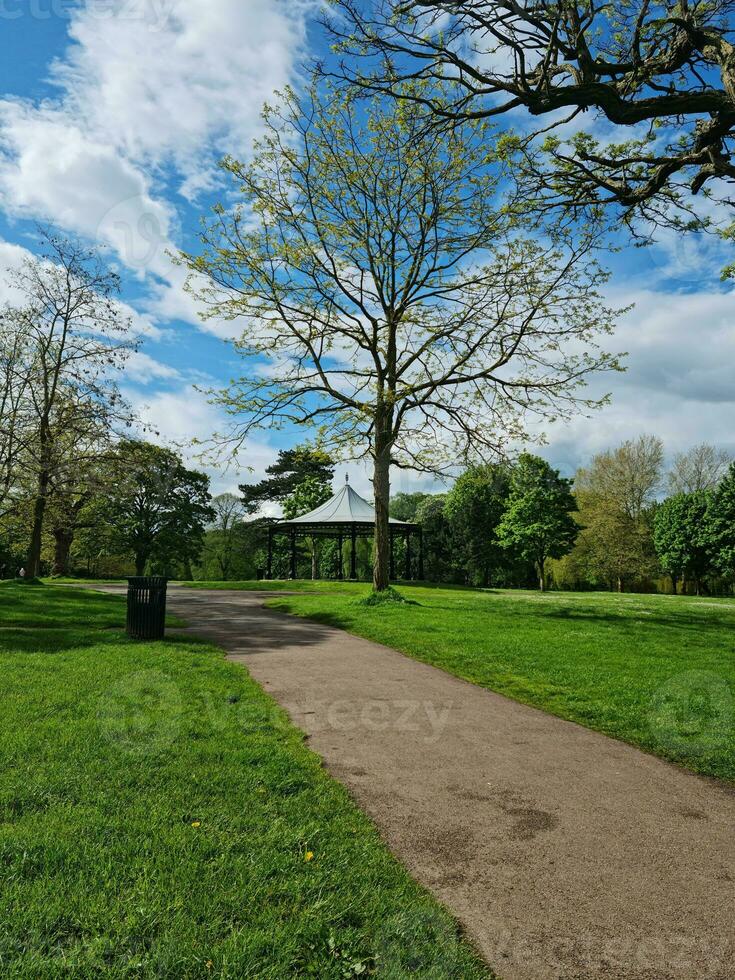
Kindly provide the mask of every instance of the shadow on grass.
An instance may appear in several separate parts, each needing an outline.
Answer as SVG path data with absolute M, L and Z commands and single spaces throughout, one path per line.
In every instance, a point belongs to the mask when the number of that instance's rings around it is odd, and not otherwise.
M 723 626 L 727 625 L 727 617 L 693 613 L 689 609 L 678 614 L 668 614 L 647 609 L 632 609 L 606 612 L 591 610 L 563 608 L 565 609 L 543 609 L 533 610 L 539 619 L 553 619 L 572 622 L 587 622 L 591 624 L 603 624 L 640 631 L 641 627 L 655 629 L 664 628 L 700 632 L 706 628 L 711 628 L 714 624 Z

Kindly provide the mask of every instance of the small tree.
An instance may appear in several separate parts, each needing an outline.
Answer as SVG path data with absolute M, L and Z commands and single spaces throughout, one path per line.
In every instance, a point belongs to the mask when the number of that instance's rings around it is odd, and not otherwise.
M 206 524 L 214 519 L 215 514 L 210 504 L 209 479 L 205 474 L 187 469 L 178 455 L 171 450 L 136 440 L 125 440 L 117 448 L 113 462 L 116 478 L 103 504 L 103 515 L 113 532 L 113 545 L 135 557 L 136 574 L 142 575 L 149 560 L 166 567 L 175 562 L 187 565 L 198 556 Z
M 433 472 L 466 457 L 499 454 L 509 434 L 518 436 L 528 413 L 540 418 L 570 414 L 586 401 L 579 390 L 589 372 L 616 367 L 616 360 L 595 347 L 596 335 L 612 331 L 614 315 L 601 301 L 596 287 L 606 278 L 590 255 L 596 240 L 582 228 L 572 237 L 557 229 L 546 241 L 520 235 L 518 216 L 499 200 L 499 173 L 485 126 L 466 120 L 446 135 L 432 131 L 420 114 L 391 99 L 356 105 L 350 92 L 313 91 L 306 108 L 288 91 L 280 108 L 265 112 L 266 134 L 250 167 L 229 158 L 224 164 L 244 196 L 241 208 L 219 208 L 203 236 L 204 254 L 185 257 L 213 314 L 245 323 L 238 350 L 252 361 L 247 376 L 219 396 L 232 415 L 241 415 L 228 438 L 238 445 L 258 426 L 316 425 L 320 442 L 336 454 L 370 456 L 376 513 L 373 586 L 379 591 L 389 587 L 390 464 Z
M 208 530 L 207 541 L 209 554 L 214 558 L 223 581 L 227 581 L 230 577 L 235 552 L 239 538 L 238 531 L 241 526 L 245 511 L 242 499 L 231 493 L 223 493 L 214 498 L 211 502 L 211 506 L 214 516 Z
M 571 552 L 580 529 L 571 514 L 578 509 L 571 489 L 572 481 L 564 478 L 543 459 L 529 454 L 522 454 L 512 472 L 507 503 L 497 531 L 498 540 L 503 545 L 517 549 L 520 554 L 536 565 L 541 592 L 546 590 L 546 563 L 549 558 L 560 558 Z
M 700 490 L 689 494 L 678 494 L 664 501 L 656 510 L 653 523 L 654 542 L 661 567 L 672 577 L 673 593 L 677 593 L 677 581 L 685 576 L 694 579 L 697 595 L 700 594 L 702 578 L 706 575 L 711 565 L 710 544 L 708 537 L 707 519 L 710 508 L 710 493 Z

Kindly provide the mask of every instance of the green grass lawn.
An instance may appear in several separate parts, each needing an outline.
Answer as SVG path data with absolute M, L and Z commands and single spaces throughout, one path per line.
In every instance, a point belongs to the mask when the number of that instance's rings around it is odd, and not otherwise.
M 333 625 L 385 644 L 477 684 L 623 740 L 708 775 L 735 781 L 735 601 L 666 596 L 478 591 L 401 586 L 402 593 L 418 605 L 391 605 L 370 609 L 355 603 L 355 597 L 367 593 L 366 585 L 318 583 L 287 583 L 285 587 L 301 593 L 269 600 L 270 606 Z
M 285 716 L 240 667 L 226 662 L 219 649 L 187 638 L 145 645 L 128 640 L 121 631 L 125 604 L 120 597 L 58 588 L 0 585 L 0 670 L 3 718 L 0 752 L 0 976 L 9 978 L 172 978 L 338 978 L 373 975 L 394 980 L 406 977 L 479 978 L 488 976 L 448 916 L 387 852 L 370 821 L 354 806 L 345 790 L 327 775 Z

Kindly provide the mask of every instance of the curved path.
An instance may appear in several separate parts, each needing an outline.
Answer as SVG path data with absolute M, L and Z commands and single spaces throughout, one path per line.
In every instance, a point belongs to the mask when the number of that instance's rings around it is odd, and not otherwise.
M 735 792 L 726 786 L 690 774 L 617 741 L 504 698 L 376 644 L 333 629 L 264 609 L 262 594 L 171 589 L 170 610 L 188 621 L 191 631 L 216 641 L 285 707 L 329 768 L 375 821 L 395 855 L 453 912 L 500 978 L 621 978 L 722 980 L 735 977 Z

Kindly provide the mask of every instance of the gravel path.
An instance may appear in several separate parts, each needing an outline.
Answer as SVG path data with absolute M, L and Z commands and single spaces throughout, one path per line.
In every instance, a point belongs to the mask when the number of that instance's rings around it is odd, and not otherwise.
M 379 645 L 336 630 L 264 609 L 262 594 L 171 589 L 170 610 L 188 621 L 191 631 L 217 642 L 284 706 L 328 767 L 376 822 L 395 855 L 453 912 L 500 978 L 593 978 L 722 980 L 735 977 L 735 792 L 726 786 L 690 774 L 617 741 L 499 696 Z

